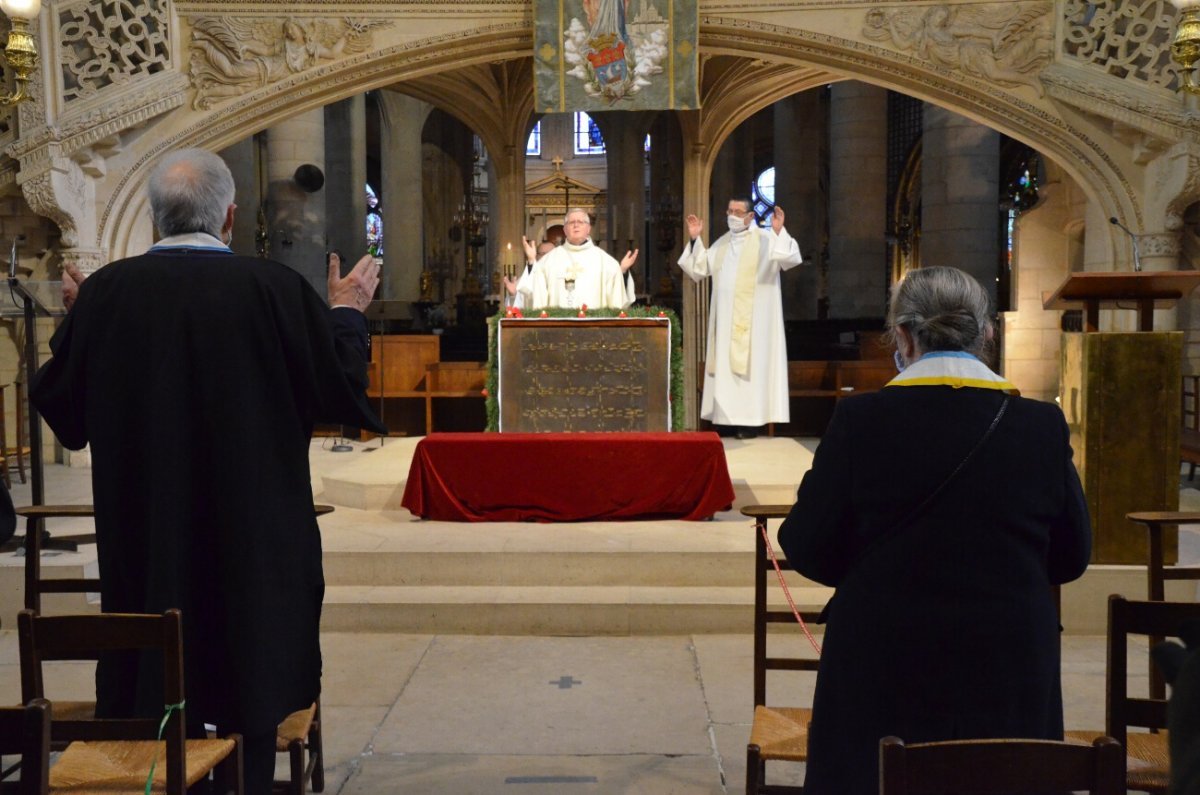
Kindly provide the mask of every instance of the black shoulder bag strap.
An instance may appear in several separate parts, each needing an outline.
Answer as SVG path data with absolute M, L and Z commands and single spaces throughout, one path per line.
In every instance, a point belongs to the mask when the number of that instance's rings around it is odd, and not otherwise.
M 891 536 L 894 532 L 903 528 L 928 508 L 974 457 L 990 437 L 1006 412 L 1012 400 L 1012 395 L 1006 394 L 998 410 L 989 426 L 974 446 L 947 477 L 919 504 L 914 508 L 899 522 L 894 526 L 892 532 L 884 534 L 881 538 Z

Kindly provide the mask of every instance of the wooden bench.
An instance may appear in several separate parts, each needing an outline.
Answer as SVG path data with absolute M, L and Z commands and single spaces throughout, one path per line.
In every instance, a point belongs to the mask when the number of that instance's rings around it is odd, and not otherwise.
M 788 398 L 817 399 L 833 402 L 852 395 L 877 391 L 887 384 L 897 373 L 892 359 L 869 359 L 865 360 L 801 360 L 788 362 Z M 774 434 L 774 425 L 768 427 L 769 436 Z
M 369 366 L 369 383 L 367 394 L 372 401 L 399 399 L 416 399 L 424 402 L 424 432 L 426 436 L 434 430 L 434 399 L 484 399 L 482 392 L 486 383 L 487 367 L 486 362 L 440 362 L 440 338 L 436 335 L 377 335 L 372 337 L 372 357 Z M 389 419 L 385 416 L 380 416 L 386 425 Z

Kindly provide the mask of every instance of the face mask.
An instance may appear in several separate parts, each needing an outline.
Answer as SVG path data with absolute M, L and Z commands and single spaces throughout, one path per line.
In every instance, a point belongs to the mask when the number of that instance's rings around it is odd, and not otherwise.
M 898 350 L 893 353 L 894 362 L 898 372 L 902 372 L 905 370 L 906 366 L 902 357 Z
M 744 230 L 747 226 L 747 219 L 732 215 L 727 215 L 727 223 L 728 227 L 731 232 L 739 232 Z

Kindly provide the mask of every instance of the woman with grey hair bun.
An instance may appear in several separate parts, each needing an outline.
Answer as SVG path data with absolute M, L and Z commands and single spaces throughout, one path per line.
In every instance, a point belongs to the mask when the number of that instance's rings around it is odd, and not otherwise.
M 825 611 L 825 633 L 813 707 L 805 788 L 807 795 L 863 795 L 877 791 L 879 740 L 892 734 L 910 742 L 1005 737 L 1061 739 L 1063 728 L 1057 615 L 1050 587 L 1076 579 L 1086 570 L 1091 546 L 1090 524 L 1062 413 L 1056 405 L 1018 397 L 1015 388 L 978 358 L 993 337 L 987 294 L 971 276 L 952 268 L 932 267 L 911 271 L 892 291 L 888 321 L 901 373 L 879 392 L 841 400 L 777 537 L 791 564 L 806 577 L 836 589 Z

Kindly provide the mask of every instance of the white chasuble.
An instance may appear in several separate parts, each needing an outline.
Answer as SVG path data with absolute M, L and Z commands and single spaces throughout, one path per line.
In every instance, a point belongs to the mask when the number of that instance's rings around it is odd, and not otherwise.
M 618 261 L 592 243 L 590 239 L 579 245 L 564 243 L 547 254 L 535 264 L 529 280 L 529 305 L 533 310 L 548 307 L 575 308 L 579 307 L 620 309 L 630 305 L 636 299 L 632 279 L 622 272 Z
M 696 282 L 711 276 L 712 284 L 701 409 L 701 418 L 723 425 L 756 426 L 789 420 L 786 347 L 779 273 L 801 263 L 800 249 L 784 228 L 778 233 L 754 226 L 739 233 L 726 233 L 708 250 L 698 238 L 686 247 L 677 264 Z

